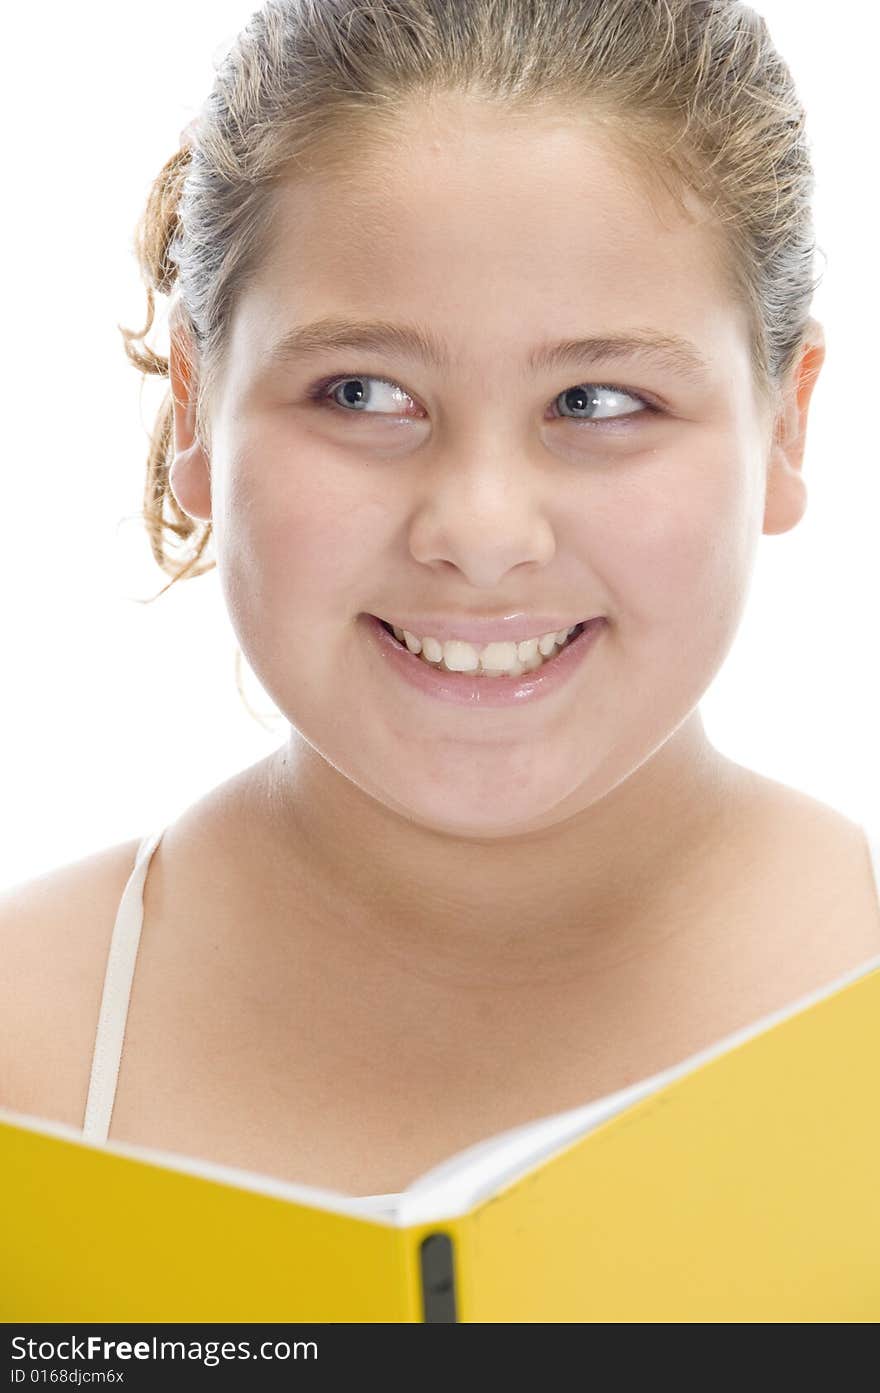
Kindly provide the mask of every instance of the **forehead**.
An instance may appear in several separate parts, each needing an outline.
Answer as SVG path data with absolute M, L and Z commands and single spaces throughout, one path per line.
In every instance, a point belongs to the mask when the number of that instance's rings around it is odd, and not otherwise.
M 722 357 L 726 346 L 742 346 L 746 320 L 728 287 L 720 232 L 706 208 L 686 193 L 681 203 L 638 171 L 598 119 L 544 114 L 525 121 L 464 100 L 431 107 L 388 125 L 337 141 L 331 166 L 286 181 L 276 193 L 269 250 L 242 305 L 239 327 L 252 353 L 283 336 L 293 325 L 335 314 L 430 324 L 450 347 L 454 361 L 477 372 L 513 343 L 639 328 L 686 337 Z

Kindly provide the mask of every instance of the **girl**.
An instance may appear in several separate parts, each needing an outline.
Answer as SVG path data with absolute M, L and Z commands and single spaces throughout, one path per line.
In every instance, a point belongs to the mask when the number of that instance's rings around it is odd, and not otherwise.
M 789 531 L 805 513 L 803 458 L 810 398 L 824 359 L 823 329 L 811 316 L 814 245 L 803 109 L 762 18 L 732 0 L 268 0 L 235 42 L 196 121 L 155 182 L 138 238 L 150 312 L 143 334 L 125 333 L 131 361 L 170 380 L 149 458 L 145 514 L 155 555 L 175 581 L 200 574 L 209 538 L 239 645 L 290 726 L 281 748 L 204 796 L 168 826 L 6 893 L 2 1106 L 76 1124 L 87 1137 L 151 1146 L 362 1196 L 368 1213 L 443 1158 L 493 1133 L 597 1098 L 665 1068 L 850 972 L 880 966 L 880 910 L 867 831 L 826 805 L 725 758 L 705 735 L 698 704 L 727 656 L 742 618 L 760 537 Z M 152 325 L 155 291 L 171 296 L 169 358 L 136 347 Z M 169 538 L 189 546 L 182 565 L 171 560 Z

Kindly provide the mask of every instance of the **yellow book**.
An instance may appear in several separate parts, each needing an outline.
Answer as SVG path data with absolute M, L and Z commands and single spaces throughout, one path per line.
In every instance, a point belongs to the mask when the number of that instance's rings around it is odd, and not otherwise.
M 317 1322 L 874 1322 L 880 1319 L 880 957 L 662 1073 L 591 1104 L 502 1133 L 456 1155 L 411 1184 L 386 1217 L 363 1218 L 351 1197 L 148 1148 L 87 1142 L 73 1129 L 0 1109 L 0 1318 L 9 1321 Z

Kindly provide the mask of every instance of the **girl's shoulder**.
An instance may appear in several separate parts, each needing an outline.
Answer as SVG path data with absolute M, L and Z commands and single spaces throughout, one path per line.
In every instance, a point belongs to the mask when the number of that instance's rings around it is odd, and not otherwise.
M 812 795 L 762 776 L 759 782 L 765 813 L 756 819 L 757 840 L 753 863 L 755 883 L 761 902 L 755 921 L 766 933 L 768 943 L 780 950 L 788 945 L 790 960 L 816 976 L 815 985 L 806 980 L 803 990 L 808 991 L 880 954 L 880 828 L 875 821 L 860 822 Z
M 139 838 L 111 846 L 0 890 L 0 1059 L 0 1107 L 81 1126 L 88 1088 L 90 1066 L 108 951 L 119 902 L 135 861 Z

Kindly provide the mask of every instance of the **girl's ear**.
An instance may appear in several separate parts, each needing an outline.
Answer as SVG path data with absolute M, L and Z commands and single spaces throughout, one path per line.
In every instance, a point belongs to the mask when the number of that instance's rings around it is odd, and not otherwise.
M 169 472 L 169 485 L 180 508 L 193 519 L 208 521 L 211 517 L 210 460 L 196 436 L 196 404 L 195 349 L 177 301 L 169 313 L 171 340 L 169 370 L 173 415 L 174 456 Z
M 808 413 L 812 393 L 826 356 L 824 330 L 818 321 L 810 318 L 798 357 L 788 376 L 776 416 L 768 463 L 763 532 L 767 534 L 782 533 L 791 529 L 800 521 L 806 509 L 807 494 L 802 472 Z

